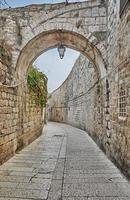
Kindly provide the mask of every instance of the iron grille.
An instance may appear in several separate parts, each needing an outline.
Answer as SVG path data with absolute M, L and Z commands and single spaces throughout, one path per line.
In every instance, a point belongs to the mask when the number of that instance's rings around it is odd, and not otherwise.
M 119 96 L 119 116 L 122 117 L 126 117 L 126 96 L 127 98 L 126 93 L 126 89 L 124 84 L 123 83 L 120 87 Z

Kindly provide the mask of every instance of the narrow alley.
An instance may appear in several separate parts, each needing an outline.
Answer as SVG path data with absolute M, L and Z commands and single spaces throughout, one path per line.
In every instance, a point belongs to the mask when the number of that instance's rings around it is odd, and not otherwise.
M 130 200 L 130 185 L 120 172 L 107 158 L 88 135 L 83 131 L 68 125 L 55 123 L 50 122 L 44 127 L 42 135 L 32 143 L 9 160 L 0 167 L 0 200 L 12 200 L 17 199 L 21 200 L 25 199 L 62 200 Z

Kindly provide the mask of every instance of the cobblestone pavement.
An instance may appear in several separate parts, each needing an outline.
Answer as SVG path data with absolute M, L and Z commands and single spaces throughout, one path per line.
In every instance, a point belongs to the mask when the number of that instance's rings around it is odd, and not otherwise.
M 83 131 L 64 124 L 53 123 L 49 123 L 44 129 L 42 136 L 40 137 L 27 147 L 18 153 L 7 162 L 0 167 L 0 200 L 34 199 L 55 200 L 130 200 L 130 185 L 115 166 L 109 161 L 103 153 L 96 145 L 88 135 Z

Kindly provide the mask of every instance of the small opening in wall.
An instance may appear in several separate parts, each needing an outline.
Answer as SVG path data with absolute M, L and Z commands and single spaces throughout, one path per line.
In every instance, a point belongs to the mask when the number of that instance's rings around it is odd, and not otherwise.
M 106 101 L 109 102 L 110 95 L 109 82 L 110 81 L 106 80 Z
M 97 85 L 97 94 L 100 94 L 100 85 Z

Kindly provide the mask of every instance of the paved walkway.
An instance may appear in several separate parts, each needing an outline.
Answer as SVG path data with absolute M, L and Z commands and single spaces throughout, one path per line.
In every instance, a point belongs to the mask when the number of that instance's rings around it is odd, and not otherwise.
M 53 200 L 130 200 L 130 185 L 115 166 L 110 162 L 102 152 L 85 132 L 67 125 L 54 123 L 50 123 L 44 128 L 43 135 L 0 167 L 0 200 L 36 199 Z

